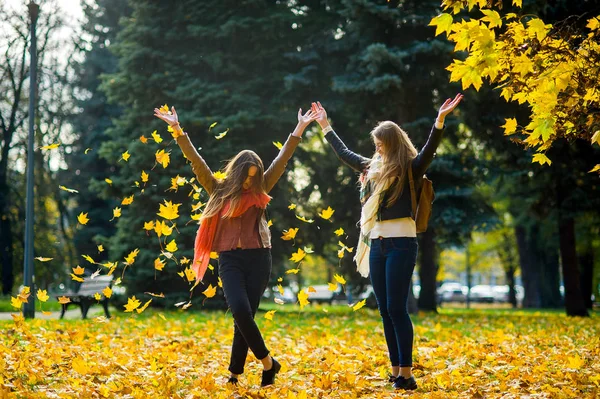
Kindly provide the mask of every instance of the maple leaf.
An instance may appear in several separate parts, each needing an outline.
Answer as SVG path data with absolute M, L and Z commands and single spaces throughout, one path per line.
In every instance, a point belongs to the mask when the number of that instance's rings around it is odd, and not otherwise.
M 279 150 L 281 150 L 283 146 L 283 144 L 281 142 L 277 141 L 278 142 L 273 142 L 273 145 Z
M 166 251 L 167 251 L 172 253 L 177 251 L 178 249 L 177 245 L 174 239 L 168 244 L 167 243 L 166 249 L 165 247 Z
M 132 196 L 126 197 L 122 200 L 121 205 L 131 205 L 129 204 L 133 203 L 134 197 L 134 195 L 130 195 Z
M 74 274 L 79 275 L 80 275 L 84 274 L 85 270 L 84 268 L 78 265 L 79 266 L 75 266 L 77 267 L 72 268 Z
M 61 304 L 66 304 L 71 302 L 70 298 L 63 296 L 62 296 L 58 298 L 58 302 Z
M 299 304 L 301 309 L 309 303 L 308 297 L 308 293 L 304 290 L 300 290 L 297 295 Z
M 286 240 L 286 241 L 289 240 L 295 239 L 295 237 L 299 229 L 300 228 L 291 228 L 288 230 L 284 230 L 281 239 Z
M 297 269 L 291 269 L 286 271 L 286 274 L 296 274 L 298 273 L 300 269 L 296 268 Z
M 269 220 L 267 224 L 268 227 L 272 227 L 273 225 L 273 224 L 272 220 Z
M 160 150 L 155 153 L 156 162 L 161 165 L 164 167 L 162 168 L 167 168 L 170 162 L 170 153 L 163 150 Z
M 184 274 L 188 282 L 192 282 L 196 280 L 196 274 L 194 270 L 190 267 L 188 267 L 184 270 Z
M 216 287 L 213 287 L 210 283 L 208 287 L 208 288 L 202 292 L 207 298 L 210 298 L 215 296 L 216 294 Z
M 501 126 L 501 127 L 505 128 L 504 135 L 510 135 L 516 132 L 517 126 L 518 126 L 517 122 L 515 118 L 505 118 L 505 124 Z
M 594 166 L 588 173 L 599 172 L 600 172 L 600 164 L 598 164 Z
M 41 150 L 50 150 L 58 148 L 61 144 L 60 142 L 56 143 L 55 143 L 48 145 L 40 147 L 38 148 Z
M 315 220 L 309 219 L 307 220 L 304 216 L 300 216 L 296 215 L 296 217 L 297 219 L 307 223 L 313 223 L 314 221 Z
M 97 248 L 99 253 L 101 253 L 105 250 L 104 249 L 103 245 L 98 245 Z
M 84 279 L 77 276 L 76 275 L 71 273 L 71 276 L 72 280 L 79 282 L 84 282 Z
M 273 317 L 276 311 L 277 310 L 269 310 L 271 311 L 267 311 L 264 315 L 264 318 L 268 320 L 273 320 Z
M 125 150 L 125 152 L 121 154 L 121 159 L 122 159 L 127 162 L 130 157 L 130 155 L 127 150 L 126 152 Z
M 59 185 L 59 189 L 70 193 L 79 193 L 79 191 L 74 189 L 71 189 L 61 185 Z
M 596 144 L 600 145 L 600 130 L 596 130 L 591 139 L 591 144 L 598 143 Z
M 288 207 L 289 210 L 293 210 L 296 209 L 297 205 L 292 203 L 290 203 L 290 205 Z
M 337 291 L 338 287 L 338 284 L 336 283 L 328 283 L 328 290 L 333 292 Z
M 501 27 L 502 25 L 502 20 L 500 15 L 497 11 L 493 10 L 488 10 L 482 9 L 481 12 L 486 16 L 482 18 L 479 20 L 490 23 L 489 24 L 488 28 Z
M 223 138 L 228 133 L 229 129 L 226 129 L 225 131 L 221 133 L 216 136 L 215 135 L 215 139 L 219 140 Z
M 100 301 L 102 299 L 102 295 L 99 293 L 95 293 L 94 295 L 94 299 L 97 299 L 95 300 Z
M 327 220 L 329 220 L 332 216 L 335 211 L 330 207 L 329 207 L 326 209 L 321 211 L 323 212 L 319 213 L 319 215 L 322 219 Z
M 149 305 L 152 301 L 152 299 L 148 300 L 141 308 L 137 308 L 135 309 L 138 314 L 142 313 Z
M 119 218 L 121 215 L 121 208 L 117 207 L 116 206 L 113 210 L 113 218 L 110 220 L 114 220 L 115 218 Z
M 141 302 L 134 296 L 130 297 L 132 298 L 128 298 L 128 300 L 127 304 L 124 305 L 125 311 L 126 312 L 133 312 L 133 310 L 137 309 L 141 304 Z
M 93 264 L 96 264 L 95 260 L 90 256 L 86 254 L 85 254 L 81 256 L 83 257 L 83 258 L 89 262 Z
M 154 221 L 150 221 L 148 222 L 144 222 L 144 229 L 148 231 L 151 230 L 153 230 L 155 228 Z
M 340 228 L 334 231 L 334 233 L 338 236 L 340 236 L 344 234 L 345 233 L 344 229 L 340 227 Z
M 146 138 L 143 134 L 142 137 L 141 135 L 139 139 L 143 144 L 147 144 L 148 140 L 148 138 Z
M 89 221 L 88 217 L 88 213 L 84 213 L 82 212 L 77 216 L 78 222 L 82 225 L 86 225 Z
M 443 13 L 433 18 L 432 18 L 428 26 L 436 26 L 436 30 L 435 35 L 436 36 L 444 32 L 449 33 L 451 32 L 451 27 L 453 23 L 453 18 L 451 14 Z
M 538 162 L 540 165 L 544 165 L 546 163 L 549 165 L 551 165 L 552 161 L 544 154 L 540 153 L 537 153 L 533 155 L 532 163 Z
M 36 257 L 33 259 L 43 262 L 47 262 L 53 260 L 53 258 L 45 257 Z
M 226 173 L 219 171 L 217 171 L 213 173 L 214 178 L 218 180 L 222 180 L 226 179 L 227 176 Z
M 283 296 L 284 294 L 284 290 L 281 284 L 278 284 L 277 286 L 278 292 L 281 293 L 279 294 Z
M 213 128 L 219 123 L 217 122 L 213 122 L 209 127 L 208 131 L 209 129 L 209 131 Z
M 366 299 L 362 299 L 364 300 L 360 301 L 354 305 L 352 307 L 353 311 L 356 311 L 360 309 L 365 306 L 366 302 Z
M 334 277 L 335 280 L 339 283 L 343 285 L 346 284 L 346 280 L 341 275 L 335 274 Z
M 217 252 L 212 251 L 211 253 L 210 251 L 210 259 L 215 259 L 215 260 L 219 259 L 219 256 Z
M 163 141 L 162 137 L 158 134 L 156 130 L 154 131 L 153 131 L 151 135 L 153 139 L 156 143 L 161 143 Z
M 130 265 L 132 265 L 135 261 L 136 256 L 139 254 L 139 249 L 137 248 L 132 251 L 124 258 L 125 262 L 125 264 Z
M 159 271 L 162 271 L 165 265 L 165 263 L 159 258 L 161 257 L 157 257 L 154 261 L 154 268 Z
M 290 259 L 291 260 L 296 263 L 297 263 L 303 260 L 306 255 L 306 253 L 303 249 L 299 248 L 298 248 L 297 252 L 293 253 Z
M 223 284 L 221 279 L 222 278 L 218 277 L 218 287 L 223 288 Z
M 113 292 L 111 288 L 110 287 L 106 287 L 102 290 L 102 294 L 107 298 L 111 298 Z
M 11 295 L 11 306 L 16 308 L 19 309 L 20 309 L 23 303 L 20 299 L 19 297 L 12 297 Z
M 178 218 L 179 217 L 178 210 L 181 205 L 180 203 L 176 204 L 174 204 L 170 201 L 168 201 L 164 200 L 164 206 L 163 204 L 159 204 L 159 212 L 156 214 L 168 220 L 173 220 Z
M 149 179 L 149 175 L 144 171 L 142 171 L 141 174 L 141 179 L 143 183 L 147 183 Z
M 113 181 L 111 179 L 107 178 L 105 178 L 105 182 L 109 184 L 110 185 L 112 185 Z

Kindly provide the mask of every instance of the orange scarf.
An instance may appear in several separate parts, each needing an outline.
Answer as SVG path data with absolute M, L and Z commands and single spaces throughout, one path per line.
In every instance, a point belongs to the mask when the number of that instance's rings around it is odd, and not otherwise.
M 200 225 L 196 236 L 195 243 L 194 259 L 192 267 L 196 274 L 196 281 L 204 279 L 203 278 L 209 263 L 212 246 L 219 222 L 223 215 L 228 212 L 230 205 L 230 201 L 227 201 L 224 205 L 219 214 L 203 220 Z M 271 198 L 267 194 L 248 191 L 242 193 L 241 199 L 238 206 L 230 217 L 239 217 L 251 207 L 254 206 L 265 209 Z

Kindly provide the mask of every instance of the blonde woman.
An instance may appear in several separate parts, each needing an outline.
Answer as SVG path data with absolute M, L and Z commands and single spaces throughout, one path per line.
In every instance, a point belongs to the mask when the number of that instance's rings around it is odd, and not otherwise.
M 265 209 L 271 198 L 268 194 L 282 175 L 288 162 L 296 148 L 306 127 L 316 118 L 312 110 L 304 114 L 298 110 L 298 124 L 281 149 L 277 157 L 265 172 L 262 161 L 254 151 L 243 150 L 228 162 L 225 170 L 226 178 L 221 181 L 216 180 L 207 164 L 194 148 L 187 134 L 182 131 L 179 125 L 177 113 L 173 107 L 170 113 L 155 108 L 155 116 L 168 123 L 177 135 L 177 142 L 185 156 L 190 162 L 197 179 L 209 195 L 196 238 L 193 267 L 198 280 L 202 280 L 207 268 L 211 251 L 219 253 L 219 273 L 227 302 L 234 319 L 234 334 L 229 369 L 231 375 L 228 382 L 237 385 L 239 376 L 243 373 L 249 348 L 263 364 L 261 387 L 274 384 L 275 375 L 280 371 L 281 365 L 270 355 L 254 317 L 270 277 L 272 261 L 271 254 L 271 237 L 265 214 Z
M 312 103 L 313 110 L 328 142 L 339 159 L 360 174 L 361 191 L 360 196 L 361 203 L 360 238 L 355 258 L 359 272 L 366 278 L 369 274 L 382 319 L 391 365 L 390 380 L 396 389 L 415 390 L 417 386 L 412 370 L 413 327 L 407 308 L 408 292 L 417 257 L 416 225 L 412 215 L 408 170 L 411 165 L 416 187 L 420 185 L 423 175 L 432 161 L 443 134 L 445 117 L 457 107 L 464 96 L 459 94 L 453 99 L 447 99 L 439 109 L 438 115 L 425 146 L 418 153 L 405 131 L 392 121 L 381 122 L 370 133 L 375 146 L 375 154 L 370 159 L 350 151 L 333 130 L 327 119 L 327 113 L 320 103 Z

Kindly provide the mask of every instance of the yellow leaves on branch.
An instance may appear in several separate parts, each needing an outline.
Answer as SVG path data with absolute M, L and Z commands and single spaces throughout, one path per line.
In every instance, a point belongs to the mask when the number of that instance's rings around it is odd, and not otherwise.
M 516 132 L 517 126 L 518 126 L 517 122 L 515 118 L 509 118 L 505 119 L 505 124 L 500 127 L 504 127 L 504 134 L 506 135 L 510 135 Z
M 436 36 L 440 34 L 445 32 L 450 34 L 453 21 L 453 17 L 449 14 L 443 13 L 433 18 L 430 22 L 428 26 L 436 26 L 436 30 L 435 34 Z

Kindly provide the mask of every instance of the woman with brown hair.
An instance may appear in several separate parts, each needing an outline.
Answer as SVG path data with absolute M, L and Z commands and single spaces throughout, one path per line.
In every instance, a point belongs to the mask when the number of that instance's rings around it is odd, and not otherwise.
M 193 146 L 187 134 L 182 131 L 175 108 L 173 106 L 171 112 L 155 109 L 155 116 L 169 124 L 183 153 L 190 162 L 197 179 L 210 196 L 204 210 L 196 238 L 193 266 L 197 280 L 202 280 L 207 268 L 211 251 L 219 253 L 219 273 L 227 302 L 234 319 L 234 334 L 229 369 L 231 376 L 228 382 L 236 384 L 243 371 L 249 347 L 263 365 L 261 386 L 266 386 L 274 383 L 275 376 L 282 366 L 270 355 L 254 318 L 261 298 L 269 281 L 271 270 L 271 237 L 265 214 L 265 209 L 271 198 L 268 194 L 282 175 L 289 160 L 298 144 L 305 129 L 315 118 L 315 112 L 310 110 L 304 114 L 299 109 L 297 126 L 265 172 L 261 159 L 251 150 L 242 151 L 229 161 L 225 169 L 226 177 L 221 181 L 216 179 L 206 163 Z
M 416 225 L 412 211 L 408 172 L 411 167 L 417 188 L 426 170 L 432 161 L 443 134 L 445 117 L 457 107 L 464 96 L 459 94 L 453 99 L 447 99 L 440 108 L 435 124 L 424 147 L 418 153 L 405 131 L 392 121 L 381 122 L 370 132 L 376 150 L 371 160 L 349 150 L 333 130 L 327 119 L 327 113 L 320 103 L 313 103 L 312 108 L 328 142 L 340 160 L 359 173 L 361 187 L 360 198 L 362 206 L 360 225 L 360 237 L 354 260 L 362 277 L 370 276 L 381 316 L 392 369 L 390 380 L 396 389 L 414 390 L 418 387 L 412 372 L 413 327 L 407 308 L 408 293 L 417 255 Z

